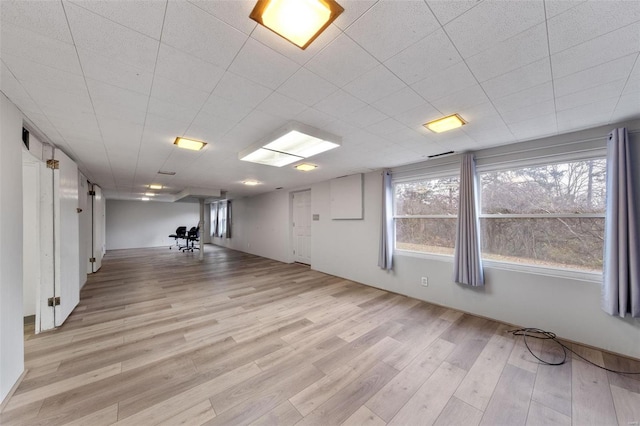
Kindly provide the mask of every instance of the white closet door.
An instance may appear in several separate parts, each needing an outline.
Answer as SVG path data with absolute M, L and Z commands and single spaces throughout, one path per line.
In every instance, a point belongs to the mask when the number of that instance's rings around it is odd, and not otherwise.
M 102 259 L 105 252 L 105 201 L 100 187 L 96 185 L 93 185 L 93 189 L 95 193 L 93 197 L 92 219 L 93 233 L 93 257 L 95 257 L 95 261 L 93 264 L 93 272 L 97 272 L 100 268 Z
M 55 307 L 55 325 L 60 327 L 79 302 L 80 283 L 79 278 L 79 221 L 77 209 L 78 205 L 78 172 L 76 164 L 60 150 L 55 150 L 55 159 L 59 161 L 59 169 L 54 171 L 54 218 L 55 262 L 55 295 L 60 297 L 60 304 Z
M 294 261 L 311 265 L 311 190 L 297 192 L 293 193 L 293 239 Z

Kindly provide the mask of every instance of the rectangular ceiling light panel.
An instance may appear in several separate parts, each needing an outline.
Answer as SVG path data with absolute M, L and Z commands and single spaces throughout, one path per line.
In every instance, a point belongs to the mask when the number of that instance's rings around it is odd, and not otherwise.
M 251 13 L 250 18 L 301 48 L 304 49 L 328 27 L 344 10 L 335 0 L 259 0 Z
M 324 131 L 296 122 L 290 122 L 266 138 L 239 153 L 240 160 L 281 167 L 299 160 L 310 157 L 337 147 L 341 146 L 341 138 Z
M 432 131 L 436 133 L 440 133 L 460 127 L 467 123 L 457 114 L 453 114 L 424 124 L 425 127 Z

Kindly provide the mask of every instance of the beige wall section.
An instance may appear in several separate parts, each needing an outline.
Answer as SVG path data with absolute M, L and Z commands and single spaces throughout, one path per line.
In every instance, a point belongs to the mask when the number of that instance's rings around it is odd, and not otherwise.
M 139 201 L 119 200 L 106 200 L 106 229 L 105 234 L 107 250 L 118 249 L 170 246 L 175 241 L 167 236 L 173 234 L 178 226 L 186 226 L 188 230 L 199 223 L 199 203 Z
M 330 220 L 330 181 L 312 185 L 312 214 L 319 214 L 319 221 L 312 221 L 312 269 L 360 282 L 365 284 L 516 325 L 540 328 L 555 332 L 561 337 L 640 359 L 640 319 L 611 317 L 600 309 L 600 287 L 599 283 L 485 266 L 486 287 L 474 289 L 452 282 L 452 260 L 447 258 L 432 259 L 424 256 L 394 255 L 395 269 L 388 274 L 377 267 L 381 201 L 381 176 L 379 172 L 365 174 L 364 191 L 364 220 Z M 286 262 L 291 262 L 289 192 L 273 192 L 254 197 L 233 200 L 233 238 L 229 240 L 214 239 L 216 244 Z M 429 287 L 422 287 L 419 280 L 423 276 L 429 277 Z M 631 136 L 636 147 L 640 146 L 639 134 Z M 632 164 L 640 164 L 640 148 L 635 154 L 638 160 Z
M 0 402 L 4 399 L 24 370 L 23 320 L 22 253 L 23 240 L 22 195 L 22 116 L 18 109 L 0 92 L 0 241 L 4 242 L 0 246 Z

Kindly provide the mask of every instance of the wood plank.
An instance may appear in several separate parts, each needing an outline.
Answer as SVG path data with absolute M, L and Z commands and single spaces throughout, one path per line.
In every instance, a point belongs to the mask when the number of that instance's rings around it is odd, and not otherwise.
M 441 413 L 458 386 L 466 375 L 466 371 L 452 365 L 446 362 L 442 362 L 440 366 L 393 418 L 388 424 L 401 426 L 408 425 L 429 425 L 434 423 Z
M 575 424 L 586 425 L 617 425 L 616 415 L 608 379 L 605 371 L 594 367 L 574 356 L 572 360 L 572 420 Z M 573 349 L 593 362 L 603 365 L 602 355 L 600 351 L 574 345 Z
M 118 404 L 113 404 L 101 410 L 96 411 L 89 414 L 88 415 L 74 421 L 67 423 L 68 426 L 82 426 L 86 425 L 97 426 L 106 426 L 111 425 L 117 422 L 118 416 Z
M 213 419 L 215 417 L 215 413 L 209 401 L 205 400 L 165 420 L 156 424 L 159 426 L 193 425 L 199 425 L 204 423 L 209 420 Z
M 616 386 L 611 386 L 611 391 L 619 425 L 627 425 L 640 424 L 640 393 L 632 392 L 624 388 Z
M 570 418 L 572 410 L 571 406 L 572 394 L 571 388 L 572 378 L 572 366 L 570 362 L 558 366 L 541 364 L 538 366 L 532 399 L 533 400 Z M 543 341 L 540 358 L 549 362 L 561 362 L 563 355 L 562 350 L 551 341 Z
M 250 424 L 252 426 L 287 426 L 296 424 L 303 417 L 289 401 L 285 401 L 274 409 L 270 411 Z
M 372 412 L 365 406 L 362 406 L 346 420 L 342 424 L 342 426 L 385 426 L 386 423 Z
M 438 339 L 430 346 L 414 359 L 411 363 L 369 400 L 364 404 L 381 418 L 385 421 L 390 421 L 454 349 L 455 345 L 442 339 Z
M 451 397 L 434 424 L 437 426 L 456 426 L 460 425 L 471 426 L 478 425 L 482 418 L 483 412 L 469 405 L 455 397 Z
M 499 335 L 493 335 L 473 365 L 455 393 L 456 397 L 480 410 L 484 411 L 487 406 L 504 367 L 509 357 L 514 344 L 513 340 Z
M 536 401 L 531 401 L 526 424 L 528 426 L 572 426 L 571 418 Z
M 496 387 L 482 418 L 480 425 L 496 425 L 500 424 L 519 425 L 524 425 L 526 422 L 535 380 L 535 374 L 511 365 L 507 364 L 504 368 Z

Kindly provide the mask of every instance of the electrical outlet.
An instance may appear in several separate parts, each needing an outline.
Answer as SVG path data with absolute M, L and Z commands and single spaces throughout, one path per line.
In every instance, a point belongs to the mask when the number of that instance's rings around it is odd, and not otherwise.
M 427 287 L 428 285 L 428 278 L 426 277 L 422 277 L 421 280 L 421 286 Z

